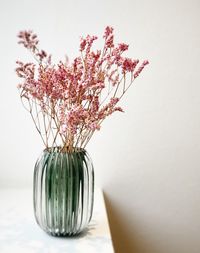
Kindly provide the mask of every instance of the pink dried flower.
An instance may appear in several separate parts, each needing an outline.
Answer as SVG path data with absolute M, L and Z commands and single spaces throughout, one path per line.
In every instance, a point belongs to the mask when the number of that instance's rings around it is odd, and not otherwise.
M 127 50 L 128 50 L 129 45 L 128 45 L 124 43 L 119 43 L 118 46 L 120 51 L 123 52 Z
M 32 49 L 34 52 L 35 50 L 37 45 L 39 41 L 38 42 L 37 35 L 32 32 L 31 30 L 28 31 L 23 31 L 19 32 L 18 37 L 20 39 L 18 43 L 21 44 L 23 44 L 25 48 Z
M 111 36 L 110 34 L 106 40 L 105 44 L 107 48 L 111 48 L 114 47 L 114 37 L 111 33 Z
M 135 68 L 139 61 L 137 60 L 133 60 L 129 58 L 124 58 L 122 65 L 122 71 L 123 73 L 128 72 L 133 72 Z
M 39 62 L 42 62 L 46 57 L 47 59 L 47 64 L 50 64 L 51 62 L 51 56 L 48 56 L 46 52 L 43 50 L 39 50 L 37 46 L 38 46 L 39 40 L 37 39 L 37 35 L 33 33 L 34 32 L 30 30 L 28 31 L 24 30 L 26 31 L 23 31 L 19 32 L 18 36 L 19 40 L 18 43 L 24 45 L 25 48 L 27 48 L 35 54 L 35 58 L 37 58 Z
M 100 103 L 99 102 L 99 98 L 100 97 L 97 96 L 93 97 L 93 99 L 91 105 L 91 113 L 93 113 L 93 114 L 97 112 L 98 112 Z
M 89 54 L 91 48 L 93 43 L 98 37 L 97 36 L 93 36 L 87 35 L 86 38 L 86 54 Z
M 19 77 L 22 78 L 27 79 L 25 80 L 29 81 L 34 79 L 35 71 L 35 65 L 32 63 L 27 63 L 25 64 L 19 61 L 17 61 L 18 67 L 16 68 L 16 72 Z
M 119 98 L 113 97 L 115 98 L 111 98 L 110 102 L 110 106 L 111 104 L 112 106 L 116 104 L 119 100 Z
M 23 31 L 19 33 L 19 43 L 22 44 L 32 52 L 39 63 L 37 67 L 32 63 L 25 63 L 17 61 L 16 73 L 23 80 L 18 86 L 20 91 L 20 95 L 23 100 L 27 100 L 30 113 L 46 147 L 49 147 L 50 140 L 52 136 L 51 146 L 57 145 L 60 140 L 62 146 L 65 151 L 72 151 L 76 147 L 80 148 L 85 147 L 93 132 L 100 129 L 101 124 L 105 118 L 111 115 L 116 111 L 123 112 L 122 108 L 118 106 L 120 100 L 148 62 L 144 61 L 140 67 L 135 71 L 137 65 L 139 60 L 123 57 L 124 51 L 128 50 L 128 45 L 124 43 L 120 43 L 115 47 L 114 42 L 113 27 L 106 26 L 103 37 L 105 40 L 103 50 L 94 51 L 92 47 L 97 37 L 88 35 L 84 38 L 80 37 L 80 55 L 70 62 L 60 62 L 54 65 L 51 64 L 51 56 L 44 51 L 39 49 L 37 35 L 30 31 Z M 44 126 L 43 133 L 41 127 Z M 42 119 L 44 122 L 39 123 Z M 131 83 L 127 83 L 129 79 Z
M 82 37 L 81 36 L 80 43 L 80 51 L 84 51 L 86 46 L 86 42 L 87 44 L 86 40 L 87 39 L 85 39 Z
M 114 111 L 124 112 L 124 110 L 120 107 L 116 107 L 115 106 Z
M 92 122 L 89 126 L 90 129 L 94 131 L 96 130 L 100 130 L 100 125 L 95 122 Z
M 114 46 L 114 39 L 113 30 L 115 29 L 111 28 L 113 27 L 107 26 L 105 29 L 104 33 L 103 38 L 105 38 L 105 47 L 108 48 L 113 48 Z
M 40 51 L 40 52 L 36 54 L 39 58 L 41 62 L 46 56 L 47 58 L 47 53 L 43 50 Z
M 137 78 L 144 68 L 145 66 L 149 64 L 148 60 L 145 60 L 145 62 L 144 60 L 142 64 L 134 74 L 134 78 Z
M 105 29 L 104 33 L 103 38 L 107 39 L 109 36 L 113 34 L 113 30 L 114 30 L 111 26 L 107 26 Z

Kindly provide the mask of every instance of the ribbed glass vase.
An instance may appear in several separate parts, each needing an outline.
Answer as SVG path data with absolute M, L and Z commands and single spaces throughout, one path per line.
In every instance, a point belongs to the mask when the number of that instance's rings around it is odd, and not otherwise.
M 44 150 L 35 165 L 34 174 L 34 183 L 33 181 L 34 188 L 33 193 L 35 218 L 40 227 L 46 232 L 56 236 L 74 235 L 79 233 L 86 228 L 92 216 L 94 192 L 94 174 L 92 162 L 86 151 L 84 149 L 80 149 L 75 152 L 68 153 L 66 152 L 62 152 L 58 146 L 47 150 Z

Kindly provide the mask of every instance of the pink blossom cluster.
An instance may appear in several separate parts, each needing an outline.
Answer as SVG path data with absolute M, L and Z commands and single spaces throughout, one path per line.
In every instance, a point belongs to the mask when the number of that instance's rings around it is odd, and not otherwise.
M 19 43 L 30 50 L 38 61 L 38 65 L 31 63 L 23 63 L 17 60 L 17 65 L 16 72 L 22 81 L 18 86 L 21 92 L 21 97 L 26 99 L 35 103 L 41 107 L 41 110 L 54 120 L 57 130 L 56 138 L 58 133 L 62 138 L 64 146 L 69 145 L 73 148 L 77 142 L 78 147 L 84 147 L 95 130 L 99 130 L 102 122 L 106 117 L 117 111 L 124 111 L 117 105 L 120 100 L 134 80 L 139 76 L 143 69 L 149 62 L 146 60 L 139 64 L 139 60 L 125 57 L 124 58 L 123 53 L 128 50 L 128 45 L 124 43 L 120 43 L 115 46 L 114 39 L 113 27 L 106 26 L 103 37 L 104 41 L 104 46 L 102 50 L 92 50 L 93 43 L 97 40 L 97 36 L 91 36 L 81 37 L 80 42 L 80 56 L 76 57 L 71 63 L 60 62 L 56 65 L 52 65 L 50 56 L 43 50 L 38 50 L 38 41 L 37 36 L 31 31 L 23 31 L 19 33 Z M 129 74 L 129 84 L 126 83 L 128 79 Z
M 30 30 L 28 31 L 23 31 L 19 32 L 18 36 L 19 40 L 18 43 L 23 45 L 26 48 L 33 52 L 37 58 L 41 61 L 48 57 L 48 61 L 50 61 L 51 56 L 48 56 L 46 52 L 43 50 L 38 50 L 37 44 L 38 46 L 39 41 L 36 34 L 35 34 Z

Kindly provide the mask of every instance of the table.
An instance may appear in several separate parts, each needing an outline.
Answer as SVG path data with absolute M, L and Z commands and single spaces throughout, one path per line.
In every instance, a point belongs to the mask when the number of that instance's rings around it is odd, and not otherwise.
M 86 231 L 79 235 L 72 237 L 54 237 L 49 235 L 39 228 L 35 220 L 33 211 L 32 190 L 30 189 L 0 189 L 0 253 L 75 253 L 114 253 L 110 231 L 102 191 L 99 189 L 95 189 L 95 197 L 93 217 Z

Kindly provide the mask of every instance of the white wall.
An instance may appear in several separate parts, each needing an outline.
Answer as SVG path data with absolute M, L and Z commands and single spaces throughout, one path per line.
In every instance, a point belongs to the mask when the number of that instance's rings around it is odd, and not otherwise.
M 1 123 L 0 128 L 1 137 L 0 154 L 0 187 L 23 187 L 32 185 L 33 166 L 38 155 L 43 147 L 30 119 L 22 107 L 15 87 L 18 81 L 14 71 L 16 59 L 28 59 L 27 52 L 16 44 L 16 35 L 19 30 L 32 28 L 39 35 L 43 48 L 55 55 L 57 59 L 62 58 L 65 53 L 72 57 L 77 54 L 79 36 L 86 33 L 101 35 L 105 26 L 110 25 L 115 27 L 116 39 L 130 44 L 129 54 L 142 59 L 149 58 L 150 64 L 121 104 L 126 109 L 126 114 L 116 114 L 105 123 L 101 131 L 95 135 L 88 148 L 95 165 L 97 184 L 101 185 L 105 192 L 114 241 L 117 253 L 200 253 L 200 110 L 200 14 L 200 2 L 196 0 L 174 0 L 162 1 L 134 0 L 86 1 L 76 0 L 72 1 L 56 0 L 45 1 L 27 0 L 0 0 L 0 85 L 1 89 L 0 106 Z

